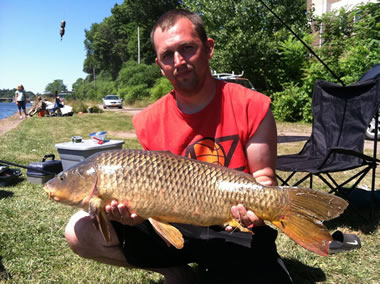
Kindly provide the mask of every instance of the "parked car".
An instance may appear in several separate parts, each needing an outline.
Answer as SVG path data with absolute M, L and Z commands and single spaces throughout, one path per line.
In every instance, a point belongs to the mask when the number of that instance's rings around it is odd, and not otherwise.
M 237 83 L 242 85 L 250 89 L 255 90 L 254 86 L 253 85 L 250 81 L 249 79 L 243 77 L 244 72 L 243 72 L 240 74 L 234 74 L 234 72 L 230 73 L 217 73 L 214 71 L 212 75 L 216 78 L 222 80 L 229 82 Z
M 116 95 L 108 95 L 103 98 L 103 108 L 106 109 L 108 107 L 117 107 L 121 109 L 122 107 L 122 102 L 123 100 Z
M 374 140 L 375 136 L 375 127 L 376 117 L 373 117 L 371 121 L 371 122 L 367 128 L 366 134 L 366 138 L 370 140 Z M 377 138 L 380 139 L 380 108 L 379 110 L 378 125 Z

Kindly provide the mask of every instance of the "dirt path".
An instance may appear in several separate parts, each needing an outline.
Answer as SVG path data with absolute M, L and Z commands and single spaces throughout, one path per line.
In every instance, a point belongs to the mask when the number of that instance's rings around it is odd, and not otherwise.
M 15 114 L 9 117 L 0 120 L 0 136 L 13 129 L 17 127 L 22 121 L 19 117 L 18 113 L 15 113 Z

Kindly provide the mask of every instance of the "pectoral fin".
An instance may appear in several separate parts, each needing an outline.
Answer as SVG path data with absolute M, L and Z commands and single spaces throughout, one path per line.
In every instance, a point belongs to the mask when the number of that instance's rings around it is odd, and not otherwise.
M 111 236 L 108 219 L 104 210 L 104 206 L 102 206 L 103 201 L 99 198 L 95 197 L 90 200 L 89 205 L 89 215 L 93 218 L 94 222 L 94 223 L 97 228 L 101 233 L 105 241 L 109 242 L 110 240 L 111 242 Z
M 184 245 L 184 240 L 182 235 L 180 231 L 176 228 L 168 223 L 162 222 L 152 218 L 147 219 L 149 220 L 153 227 L 163 240 L 165 240 L 169 247 L 171 244 L 178 249 L 182 249 Z

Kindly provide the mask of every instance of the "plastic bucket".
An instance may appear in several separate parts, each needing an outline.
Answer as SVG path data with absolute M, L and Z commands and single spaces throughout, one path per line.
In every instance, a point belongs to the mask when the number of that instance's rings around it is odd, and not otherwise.
M 89 135 L 92 139 L 95 142 L 99 144 L 105 143 L 103 142 L 106 140 L 106 136 L 107 132 L 105 131 L 101 131 L 103 132 L 96 132 L 92 133 Z

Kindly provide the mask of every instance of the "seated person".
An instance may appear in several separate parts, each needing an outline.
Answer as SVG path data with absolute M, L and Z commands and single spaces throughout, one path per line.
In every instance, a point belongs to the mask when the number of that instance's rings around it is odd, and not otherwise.
M 53 106 L 52 113 L 53 113 L 58 110 L 64 106 L 59 96 L 56 96 L 54 107 Z

